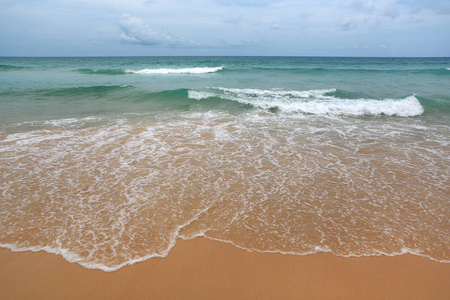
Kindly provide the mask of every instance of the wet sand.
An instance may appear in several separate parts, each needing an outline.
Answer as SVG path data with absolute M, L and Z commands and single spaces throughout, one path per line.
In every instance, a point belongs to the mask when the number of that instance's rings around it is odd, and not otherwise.
M 251 253 L 231 245 L 202 238 L 188 241 L 179 240 L 167 258 L 155 258 L 109 273 L 97 270 L 88 270 L 77 264 L 69 263 L 59 256 L 42 252 L 27 252 L 15 253 L 5 249 L 0 249 L 0 299 L 450 299 L 450 265 L 415 256 L 344 258 L 328 254 L 320 254 L 304 256 L 273 254 Z

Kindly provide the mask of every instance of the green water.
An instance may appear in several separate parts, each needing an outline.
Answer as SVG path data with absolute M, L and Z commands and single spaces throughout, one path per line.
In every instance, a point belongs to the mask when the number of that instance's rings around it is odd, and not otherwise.
M 166 110 L 205 109 L 231 110 L 237 113 L 249 107 L 230 103 L 212 105 L 211 101 L 200 104 L 187 97 L 187 90 L 202 91 L 216 87 L 242 89 L 302 91 L 336 89 L 335 97 L 344 101 L 350 99 L 400 99 L 414 95 L 425 109 L 424 116 L 432 114 L 445 118 L 450 111 L 450 93 L 448 88 L 450 80 L 450 59 L 446 58 L 325 58 L 281 57 L 132 57 L 100 58 L 0 58 L 0 118 L 2 125 L 23 121 L 57 119 L 127 113 L 153 113 Z M 223 67 L 219 71 L 196 74 L 168 74 L 163 71 L 158 74 L 140 74 L 132 73 L 144 70 L 211 68 Z M 273 106 L 277 107 L 277 99 L 273 99 Z

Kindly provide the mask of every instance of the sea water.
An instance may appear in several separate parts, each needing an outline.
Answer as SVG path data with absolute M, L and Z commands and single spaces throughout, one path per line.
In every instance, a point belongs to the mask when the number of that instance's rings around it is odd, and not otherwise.
M 0 58 L 0 246 L 17 251 L 45 251 L 62 255 L 66 260 L 108 272 L 153 257 L 166 256 L 179 239 L 191 239 L 200 236 L 229 243 L 246 250 L 300 255 L 327 252 L 342 256 L 396 255 L 410 253 L 442 262 L 450 262 L 450 58 L 339 58 L 305 57 L 97 57 L 93 58 Z

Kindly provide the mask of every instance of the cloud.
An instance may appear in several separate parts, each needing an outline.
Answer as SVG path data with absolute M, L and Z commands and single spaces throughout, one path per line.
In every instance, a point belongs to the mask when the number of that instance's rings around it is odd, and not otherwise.
M 393 6 L 385 8 L 383 15 L 391 19 L 394 19 L 401 15 L 397 7 Z
M 389 45 L 389 55 L 401 55 L 448 56 L 450 52 L 449 36 L 446 28 L 450 27 L 450 0 L 325 0 L 310 1 L 302 0 L 128 0 L 44 0 L 40 1 L 24 0 L 0 0 L 2 4 L 0 11 L 0 27 L 9 29 L 0 31 L 0 55 L 157 55 L 363 55 L 374 56 L 387 54 L 378 45 Z M 348 46 L 338 51 L 328 50 L 340 45 L 367 45 L 371 47 L 366 49 L 360 47 L 358 51 Z
M 259 7 L 265 7 L 270 5 L 270 1 L 266 0 L 218 0 L 218 3 L 222 5 L 233 5 L 240 6 Z
M 388 28 L 396 27 L 393 24 L 395 19 L 401 18 L 411 8 L 408 5 L 400 4 L 395 0 L 350 0 L 340 8 L 335 6 L 335 11 L 336 19 L 341 18 L 340 22 L 337 23 L 342 31 L 351 31 L 358 30 L 361 32 L 365 31 L 384 30 Z
M 354 20 L 350 19 L 346 19 L 341 25 L 341 29 L 345 31 L 348 31 L 354 29 L 358 27 L 358 22 L 357 22 Z
M 444 15 L 450 14 L 450 3 L 448 2 L 440 2 L 437 7 L 436 9 L 437 13 L 442 14 L 446 14 Z
M 235 39 L 231 39 L 227 40 L 219 39 L 220 43 L 221 44 L 216 47 L 226 47 L 235 48 L 254 47 L 258 47 L 262 46 L 262 44 L 258 42 L 249 40 Z
M 235 26 L 237 26 L 242 23 L 243 19 L 242 16 L 234 15 L 230 15 L 232 16 L 228 16 L 224 18 L 223 17 L 223 22 L 226 23 L 231 24 Z
M 183 47 L 192 46 L 197 44 L 193 41 L 178 35 L 167 32 L 169 31 L 158 32 L 149 27 L 141 18 L 131 16 L 127 14 L 123 14 L 120 19 L 119 26 L 122 31 L 120 36 L 123 42 L 127 43 L 144 45 L 155 46 L 160 46 Z

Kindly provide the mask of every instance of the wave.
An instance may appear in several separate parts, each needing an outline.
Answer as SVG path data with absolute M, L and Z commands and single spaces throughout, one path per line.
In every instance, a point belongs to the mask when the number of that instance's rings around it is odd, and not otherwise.
M 434 68 L 412 69 L 397 69 L 365 68 L 345 68 L 323 67 L 312 68 L 304 67 L 257 67 L 252 69 L 261 71 L 286 72 L 314 74 L 319 73 L 317 74 L 333 72 L 342 73 L 350 73 L 373 74 L 382 74 L 386 73 L 393 74 L 402 74 L 406 73 L 423 74 L 446 75 L 450 75 L 449 71 L 450 68 Z
M 424 73 L 428 73 L 436 75 L 450 75 L 450 72 L 448 72 L 450 69 L 450 68 L 433 68 L 431 69 L 418 69 L 412 70 L 410 71 L 417 74 Z
M 27 68 L 22 66 L 6 65 L 0 64 L 0 71 L 9 71 L 25 69 Z
M 93 97 L 96 99 L 100 97 L 108 96 L 107 100 L 111 96 L 117 95 L 119 100 L 124 94 L 120 92 L 129 90 L 133 86 L 129 85 L 98 85 L 96 86 L 63 87 L 59 88 L 31 89 L 19 91 L 15 90 L 9 91 L 0 91 L 0 98 L 5 99 L 6 102 L 11 101 L 11 97 L 14 99 L 20 98 L 22 100 L 39 100 L 56 99 L 60 100 L 78 98 L 87 100 Z M 48 105 L 51 105 L 49 101 Z
M 181 68 L 161 68 L 149 69 L 149 68 L 137 70 L 127 69 L 109 69 L 83 68 L 75 70 L 78 73 L 90 75 L 125 75 L 129 74 L 150 75 L 186 74 L 203 74 L 219 72 L 219 71 L 236 72 L 240 73 L 245 72 L 263 71 L 264 72 L 287 72 L 313 74 L 319 74 L 332 72 L 343 73 L 356 73 L 367 74 L 388 73 L 392 74 L 403 73 L 425 74 L 444 75 L 450 75 L 449 68 L 410 69 L 385 69 L 349 68 L 333 68 L 319 67 L 315 68 L 297 67 L 263 67 L 245 68 L 239 67 L 231 69 L 226 69 L 222 66 L 218 67 L 203 67 Z M 0 65 L 0 70 L 12 70 L 24 68 L 25 67 L 20 67 Z
M 102 86 L 90 86 L 78 87 L 64 88 L 48 89 L 39 91 L 36 93 L 44 96 L 55 97 L 65 97 L 76 96 L 97 95 L 102 95 L 105 93 L 113 92 L 119 90 L 125 89 L 131 87 L 127 85 L 122 86 L 114 85 L 110 86 L 106 86 L 100 85 Z
M 95 94 L 111 92 L 131 87 L 127 85 L 95 85 L 93 86 L 84 86 L 67 88 L 42 90 L 42 92 L 47 96 L 65 96 L 76 95 Z
M 139 70 L 123 69 L 99 69 L 83 68 L 75 70 L 76 72 L 84 74 L 93 75 L 124 75 L 129 74 L 152 75 L 179 74 L 201 74 L 212 73 L 217 72 L 223 70 L 223 66 L 219 67 L 203 67 L 181 68 L 169 68 L 143 69 Z
M 306 91 L 274 89 L 247 89 L 218 87 L 199 90 L 181 88 L 172 90 L 152 91 L 143 90 L 129 85 L 100 85 L 98 86 L 88 86 L 33 90 L 28 94 L 19 94 L 22 98 L 26 96 L 32 100 L 83 100 L 88 105 L 97 103 L 90 100 L 102 99 L 109 102 L 106 111 L 123 112 L 198 111 L 224 111 L 230 113 L 243 113 L 255 109 L 262 109 L 273 113 L 284 114 L 340 115 L 347 116 L 392 116 L 409 117 L 424 114 L 424 107 L 429 111 L 448 109 L 445 103 L 436 102 L 435 100 L 412 95 L 401 98 L 374 99 L 363 93 L 358 93 L 335 89 L 305 90 Z M 1 94 L 5 96 L 17 96 L 14 91 Z M 55 104 L 50 101 L 47 106 L 51 107 Z
M 109 75 L 124 75 L 128 73 L 121 69 L 92 69 L 86 68 L 84 69 L 77 69 L 76 71 L 83 74 L 90 74 Z
M 400 99 L 385 99 L 381 100 L 361 98 L 357 99 L 346 99 L 338 98 L 337 95 L 346 95 L 344 92 L 334 89 L 299 91 L 271 90 L 225 88 L 220 87 L 208 89 L 210 91 L 189 91 L 188 96 L 190 99 L 202 100 L 214 97 L 250 105 L 254 107 L 268 110 L 272 112 L 280 111 L 287 113 L 299 113 L 321 115 L 345 115 L 352 116 L 375 115 L 400 116 L 405 117 L 421 115 L 424 110 L 418 99 L 413 95 Z
M 154 75 L 177 74 L 201 74 L 212 73 L 220 71 L 224 68 L 222 66 L 220 67 L 204 67 L 182 68 L 177 68 L 173 69 L 169 68 L 147 69 L 139 70 L 136 71 L 132 70 L 127 70 L 124 72 L 129 73 L 137 74 L 150 75 Z

